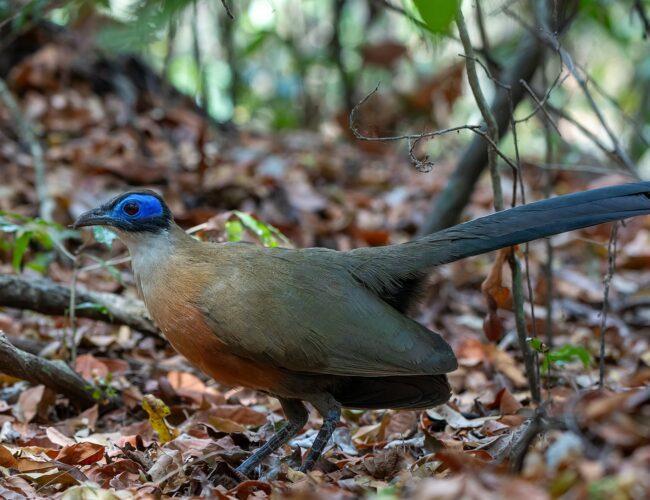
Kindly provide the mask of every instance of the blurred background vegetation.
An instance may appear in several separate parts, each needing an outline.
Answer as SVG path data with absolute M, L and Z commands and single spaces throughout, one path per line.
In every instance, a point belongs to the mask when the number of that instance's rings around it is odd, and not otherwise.
M 107 54 L 136 53 L 218 121 L 255 130 L 314 129 L 335 136 L 346 136 L 349 109 L 381 82 L 381 92 L 363 120 L 375 136 L 443 128 L 481 120 L 471 93 L 464 92 L 463 59 L 452 18 L 456 1 L 336 0 L 321 1 L 279 0 L 197 1 L 130 1 L 126 0 L 66 1 L 31 0 L 23 3 L 5 0 L 0 3 L 4 34 L 19 32 L 42 18 L 67 27 L 84 26 Z M 574 6 L 578 13 L 562 41 L 577 63 L 584 67 L 603 113 L 644 173 L 650 169 L 650 157 L 647 146 L 650 135 L 650 52 L 647 40 L 647 0 L 581 0 Z M 521 44 L 527 28 L 503 11 L 508 9 L 532 23 L 532 3 L 489 0 L 464 4 L 475 48 L 494 76 L 507 71 Z M 574 127 L 564 127 L 557 164 L 591 164 L 607 156 L 596 150 L 587 136 Z M 589 115 L 589 106 L 574 80 L 567 79 L 553 91 L 549 102 L 561 109 L 570 106 L 578 120 L 604 142 L 608 139 Z M 521 149 L 528 158 L 542 158 L 545 149 L 542 122 L 530 119 L 520 131 Z M 427 144 L 428 153 L 439 156 L 450 149 L 450 141 L 470 141 L 470 134 Z M 561 68 L 558 57 L 549 56 L 543 66 L 546 82 L 553 82 Z M 516 117 L 526 116 L 535 108 L 531 100 L 526 98 Z M 489 94 L 494 91 L 494 83 L 482 72 L 483 86 Z M 550 2 L 552 10 L 567 2 Z

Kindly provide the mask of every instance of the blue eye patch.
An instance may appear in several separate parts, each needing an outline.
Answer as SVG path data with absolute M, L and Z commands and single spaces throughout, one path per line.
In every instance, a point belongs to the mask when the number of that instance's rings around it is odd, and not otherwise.
M 144 219 L 162 216 L 164 212 L 160 201 L 154 196 L 143 194 L 131 194 L 120 201 L 113 211 L 117 218 Z

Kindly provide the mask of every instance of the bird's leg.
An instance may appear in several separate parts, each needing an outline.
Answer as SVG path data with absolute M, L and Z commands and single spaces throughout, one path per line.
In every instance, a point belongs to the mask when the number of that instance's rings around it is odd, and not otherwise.
M 301 472 L 306 472 L 312 469 L 332 435 L 341 416 L 341 408 L 339 404 L 333 401 L 332 401 L 327 410 L 321 412 L 323 416 L 323 423 L 313 443 L 311 448 L 300 469 Z M 320 412 L 322 408 L 318 408 Z
M 272 453 L 294 436 L 302 429 L 307 422 L 308 418 L 308 413 L 305 407 L 301 401 L 294 399 L 284 399 L 280 398 L 279 400 L 288 421 L 287 424 L 278 431 L 260 448 L 237 467 L 237 472 L 247 476 L 262 462 L 262 460 Z

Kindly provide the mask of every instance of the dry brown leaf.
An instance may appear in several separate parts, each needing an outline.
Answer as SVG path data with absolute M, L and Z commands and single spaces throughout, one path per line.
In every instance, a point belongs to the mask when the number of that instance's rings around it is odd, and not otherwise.
M 12 453 L 5 447 L 0 444 L 0 466 L 8 468 L 17 468 L 17 462 Z
M 218 405 L 206 411 L 210 416 L 229 420 L 246 427 L 258 427 L 265 424 L 267 420 L 267 415 L 247 407 L 236 405 Z
M 46 434 L 49 440 L 53 443 L 62 447 L 74 445 L 76 443 L 75 440 L 68 437 L 63 434 L 57 429 L 53 427 L 46 427 Z
M 192 374 L 185 372 L 172 371 L 167 374 L 167 379 L 176 392 L 180 395 L 191 399 L 200 405 L 203 399 L 203 394 L 206 390 L 206 386 L 199 378 Z
M 59 461 L 71 465 L 87 465 L 95 463 L 104 458 L 105 446 L 90 442 L 81 442 L 66 446 L 60 450 L 56 458 Z
M 83 354 L 78 356 L 75 362 L 75 370 L 85 379 L 91 381 L 95 380 L 99 378 L 104 378 L 108 375 L 109 371 L 108 367 L 101 361 L 90 354 Z
M 19 420 L 24 423 L 29 423 L 38 415 L 42 420 L 46 420 L 50 407 L 54 402 L 56 394 L 42 385 L 29 388 L 21 393 L 19 397 L 18 402 L 14 409 L 14 413 Z

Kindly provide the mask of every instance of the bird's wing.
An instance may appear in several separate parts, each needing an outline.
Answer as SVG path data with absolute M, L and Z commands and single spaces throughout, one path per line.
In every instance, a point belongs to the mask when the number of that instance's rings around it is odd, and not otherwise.
M 456 361 L 449 345 L 440 337 L 391 307 L 354 279 L 336 252 L 312 249 L 305 250 L 261 249 L 248 245 L 226 245 L 219 249 L 223 264 L 215 275 L 214 284 L 207 289 L 200 302 L 202 310 L 211 328 L 228 349 L 241 356 L 292 371 L 340 375 L 374 376 L 431 374 L 446 373 L 456 368 Z

